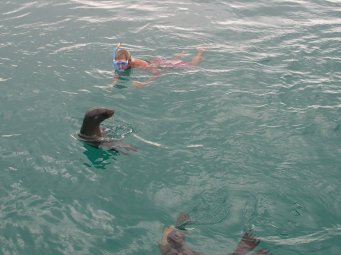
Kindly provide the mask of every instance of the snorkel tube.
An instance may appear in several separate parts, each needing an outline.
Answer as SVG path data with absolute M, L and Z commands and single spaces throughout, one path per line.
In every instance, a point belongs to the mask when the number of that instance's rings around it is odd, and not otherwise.
M 115 46 L 114 51 L 112 55 L 113 60 L 112 65 L 115 70 L 115 71 L 119 72 L 123 72 L 127 69 L 128 69 L 129 60 L 121 61 L 123 60 L 116 60 L 116 58 L 117 52 L 122 43 L 118 43 L 116 47 Z

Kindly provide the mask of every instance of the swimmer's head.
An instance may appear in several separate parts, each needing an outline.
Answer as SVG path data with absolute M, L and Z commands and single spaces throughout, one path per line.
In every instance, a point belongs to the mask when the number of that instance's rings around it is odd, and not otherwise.
M 118 72 L 122 72 L 130 68 L 132 66 L 130 65 L 131 59 L 131 55 L 128 50 L 122 49 L 120 48 L 121 44 L 119 43 L 114 50 L 113 55 L 112 53 L 113 59 L 113 68 Z
M 129 51 L 125 49 L 118 49 L 117 53 L 116 54 L 116 60 L 129 60 L 130 62 L 131 58 L 131 55 Z

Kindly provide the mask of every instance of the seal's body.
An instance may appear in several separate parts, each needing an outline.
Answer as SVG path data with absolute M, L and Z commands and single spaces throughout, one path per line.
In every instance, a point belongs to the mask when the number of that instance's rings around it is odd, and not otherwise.
M 126 154 L 123 152 L 116 148 L 118 147 L 123 148 L 127 150 L 132 150 L 136 151 L 136 149 L 132 146 L 120 143 L 119 142 L 107 137 L 106 136 L 105 130 L 100 127 L 100 124 L 105 120 L 112 117 L 114 113 L 113 109 L 103 108 L 90 108 L 85 114 L 83 119 L 83 123 L 78 136 L 81 140 L 97 148 L 107 149 Z
M 204 254 L 193 250 L 185 244 L 185 237 L 186 225 L 190 224 L 192 223 L 188 214 L 186 213 L 180 213 L 176 220 L 175 226 L 172 225 L 167 227 L 163 231 L 163 235 L 159 244 L 159 247 L 162 255 L 204 255 Z
M 191 224 L 191 222 L 188 214 L 184 213 L 180 213 L 178 217 L 175 226 L 169 226 L 164 229 L 162 238 L 159 244 L 159 247 L 162 255 L 204 255 L 204 254 L 193 250 L 185 244 L 185 227 L 187 224 Z M 246 231 L 238 244 L 232 255 L 245 255 L 252 250 L 257 247 L 260 241 L 248 233 Z M 262 249 L 252 254 L 253 255 L 271 255 L 266 249 Z
M 164 229 L 162 238 L 159 245 L 160 250 L 162 255 L 204 255 L 204 254 L 193 250 L 185 244 L 185 234 L 184 232 L 177 229 L 173 226 L 169 226 Z

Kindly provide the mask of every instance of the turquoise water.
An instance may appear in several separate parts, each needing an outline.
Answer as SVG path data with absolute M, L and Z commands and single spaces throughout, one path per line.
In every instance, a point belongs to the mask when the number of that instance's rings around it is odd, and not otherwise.
M 269 249 L 274 254 L 339 254 L 341 230 L 341 86 L 341 2 L 336 0 L 240 1 L 122 1 L 60 0 L 26 1 L 16 0 L 2 2 L 0 15 L 0 254 L 159 254 L 158 244 L 163 227 L 172 223 L 179 212 L 188 211 L 195 222 L 187 237 L 188 245 L 209 255 L 231 253 L 245 230 L 250 230 L 262 240 L 260 247 Z M 122 42 L 137 58 L 150 59 L 156 56 L 170 57 L 181 51 L 189 52 L 185 60 L 190 60 L 198 46 L 206 49 L 203 61 L 198 68 L 185 70 L 169 70 L 146 88 L 131 87 L 131 81 L 148 79 L 149 73 L 137 70 L 112 89 L 111 53 L 117 42 Z M 115 109 L 115 118 L 104 122 L 111 135 L 137 147 L 138 151 L 126 156 L 99 150 L 85 145 L 75 138 L 86 110 L 96 105 Z

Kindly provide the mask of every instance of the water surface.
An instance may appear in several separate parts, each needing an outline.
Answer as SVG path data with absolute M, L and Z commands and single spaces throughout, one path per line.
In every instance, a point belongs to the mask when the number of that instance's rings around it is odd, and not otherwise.
M 0 254 L 159 254 L 157 243 L 160 239 L 163 227 L 172 223 L 179 212 L 188 211 L 195 223 L 187 238 L 189 245 L 207 254 L 227 254 L 232 252 L 244 230 L 250 230 L 263 240 L 260 247 L 269 249 L 273 254 L 339 254 L 341 229 L 340 155 L 341 134 L 340 71 L 341 5 L 339 1 L 194 1 L 107 1 L 65 0 L 24 1 L 17 0 L 2 2 L 0 14 L 0 219 Z M 184 60 L 190 60 L 197 47 L 206 48 L 204 59 L 198 68 L 186 70 L 169 70 L 149 86 L 141 89 L 131 86 L 132 81 L 148 79 L 148 73 L 138 70 L 112 88 L 111 52 L 119 41 L 137 57 L 148 60 L 156 56 L 171 57 L 182 51 L 188 52 Z M 104 123 L 111 135 L 137 147 L 139 152 L 125 156 L 95 149 L 75 139 L 86 110 L 95 106 L 115 108 L 115 118 Z

